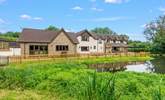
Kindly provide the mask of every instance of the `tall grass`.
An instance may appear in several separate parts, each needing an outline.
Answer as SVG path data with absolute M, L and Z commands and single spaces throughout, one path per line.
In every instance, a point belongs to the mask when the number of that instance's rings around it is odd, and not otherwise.
M 153 99 L 154 100 L 164 100 L 161 92 L 161 89 L 160 86 L 158 90 L 154 90 L 153 93 L 152 97 Z
M 162 83 L 162 79 L 161 79 L 158 85 L 158 89 L 153 90 L 153 92 L 152 96 L 153 100 L 164 100 L 164 99 L 160 85 Z
M 89 69 L 87 69 L 87 64 L 91 63 L 89 62 L 84 60 L 84 63 L 83 61 L 78 63 L 69 61 L 68 62 L 60 63 L 50 62 L 26 63 L 22 64 L 8 67 L 3 69 L 0 69 L 0 89 L 18 90 L 22 91 L 26 90 L 43 91 L 49 92 L 53 96 L 55 93 L 60 99 L 63 98 L 65 100 L 69 97 L 74 99 L 77 100 L 77 99 L 82 100 L 130 100 L 134 99 L 151 100 L 162 100 L 165 95 L 165 85 L 164 87 L 165 82 L 163 79 L 161 83 L 159 83 L 159 81 L 161 78 L 165 79 L 164 75 L 151 74 L 139 73 L 127 72 L 123 72 L 115 73 L 115 75 L 111 73 L 98 73 L 93 70 Z M 158 82 L 160 86 L 161 86 L 160 90 L 152 91 L 153 89 L 157 88 Z M 107 61 L 102 59 L 98 62 L 105 61 Z M 127 58 L 122 58 L 125 59 L 121 61 L 123 61 Z
M 82 81 L 83 84 L 82 87 L 79 88 L 82 89 L 79 95 L 78 94 L 78 99 L 81 100 L 116 100 L 117 97 L 115 93 L 115 75 L 114 75 L 108 79 L 104 79 L 103 77 L 98 77 L 96 72 L 92 74 Z

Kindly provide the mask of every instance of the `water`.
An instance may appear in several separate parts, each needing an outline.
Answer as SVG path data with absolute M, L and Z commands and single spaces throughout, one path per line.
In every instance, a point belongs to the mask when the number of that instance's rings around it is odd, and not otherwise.
M 97 70 L 95 71 L 102 72 L 109 72 L 124 71 L 129 71 L 138 72 L 153 73 L 158 73 L 165 74 L 165 57 L 158 57 L 150 61 L 142 62 L 128 62 L 116 63 L 96 64 L 90 65 L 91 68 L 95 68 Z

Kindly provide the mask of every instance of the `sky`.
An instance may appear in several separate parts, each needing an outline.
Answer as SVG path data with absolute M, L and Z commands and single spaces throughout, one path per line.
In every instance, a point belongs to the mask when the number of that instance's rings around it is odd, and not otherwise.
M 133 40 L 139 40 L 144 41 L 146 40 L 143 34 L 144 29 L 146 24 L 157 18 L 159 16 L 165 15 L 165 0 L 0 0 L 0 31 L 1 33 L 9 31 L 22 31 L 23 28 L 31 28 L 44 29 L 50 25 L 56 26 L 60 28 L 64 28 L 68 31 L 72 31 L 76 32 L 85 29 L 92 29 L 96 27 L 108 27 L 114 31 L 120 34 L 125 34 L 129 36 Z

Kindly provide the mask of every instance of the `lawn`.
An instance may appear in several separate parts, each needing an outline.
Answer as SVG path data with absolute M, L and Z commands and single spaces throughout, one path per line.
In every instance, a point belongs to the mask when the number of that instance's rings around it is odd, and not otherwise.
M 114 58 L 106 57 L 99 58 L 93 59 L 92 58 L 86 59 L 77 60 L 73 59 L 72 60 L 68 59 L 64 59 L 57 62 L 53 60 L 48 61 L 36 62 L 29 62 L 18 64 L 10 64 L 9 66 L 0 69 L 0 99 L 5 100 L 19 100 L 22 96 L 23 100 L 45 100 L 47 97 L 47 100 L 67 100 L 82 100 L 133 100 L 131 99 L 140 100 L 161 100 L 165 94 L 165 76 L 160 74 L 134 73 L 136 72 L 127 72 L 107 73 L 109 72 L 102 73 L 98 73 L 91 69 L 88 69 L 88 64 L 94 63 L 111 62 L 115 62 L 138 61 L 143 61 L 153 59 L 149 57 L 112 57 Z

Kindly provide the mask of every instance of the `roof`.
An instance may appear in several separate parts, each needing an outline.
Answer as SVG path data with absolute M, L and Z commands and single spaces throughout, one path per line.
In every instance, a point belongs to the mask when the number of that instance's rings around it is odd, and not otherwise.
M 71 40 L 75 42 L 75 43 L 79 43 L 77 39 L 76 34 L 72 32 L 67 32 L 67 33 Z
M 105 34 L 97 34 L 93 32 L 89 32 L 89 31 L 85 29 L 86 30 L 83 30 L 79 32 L 78 31 L 76 36 L 79 36 L 83 34 L 83 33 L 87 33 L 95 39 L 110 40 L 108 39 L 112 40 L 115 40 L 128 41 L 128 38 L 125 36 L 121 35 L 117 35 Z
M 19 38 L 18 41 L 19 42 L 30 42 L 34 43 L 32 42 L 37 43 L 50 43 L 62 32 L 64 32 L 66 35 L 71 41 L 72 42 L 76 44 L 78 43 L 78 41 L 75 37 L 74 33 L 69 33 L 64 31 L 66 30 L 62 29 L 58 31 L 43 30 L 37 29 L 30 29 L 26 28 L 24 29 L 23 29 L 22 33 Z
M 83 30 L 79 32 L 76 33 L 76 37 L 80 36 L 85 33 L 87 33 L 95 39 L 98 39 L 97 34 L 89 32 L 89 31 L 85 29 L 86 30 Z
M 111 43 L 112 47 L 128 47 L 128 45 L 123 43 L 112 43 L 112 45 Z
M 81 34 L 87 33 L 95 39 L 110 40 L 114 41 L 113 40 L 129 41 L 127 40 L 129 39 L 124 36 L 120 35 L 116 35 L 102 34 L 98 34 L 91 32 L 90 32 L 87 30 L 83 30 L 79 32 L 76 33 L 72 32 L 67 32 L 63 29 L 62 29 L 58 31 L 43 30 L 37 29 L 32 29 L 27 28 L 23 29 L 22 33 L 19 38 L 18 41 L 19 42 L 24 42 L 39 43 L 50 43 L 62 32 L 64 32 L 66 35 L 71 41 L 72 42 L 75 44 L 79 43 L 77 39 L 77 37 L 83 35 Z

